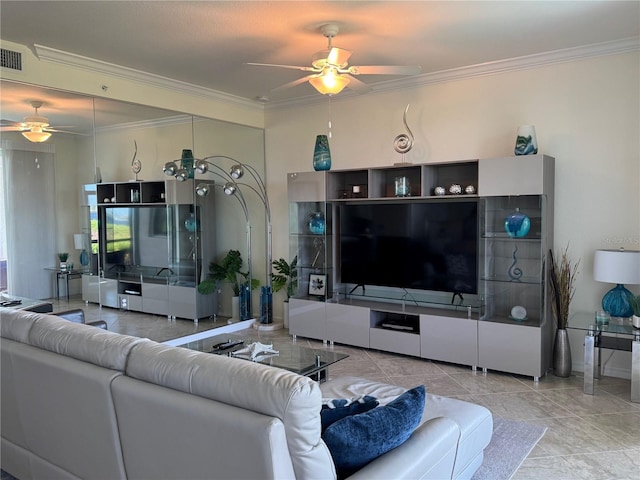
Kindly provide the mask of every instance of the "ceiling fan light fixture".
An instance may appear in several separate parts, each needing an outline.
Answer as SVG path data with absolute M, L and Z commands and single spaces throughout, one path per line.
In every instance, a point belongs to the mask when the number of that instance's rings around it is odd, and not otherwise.
M 31 142 L 36 143 L 40 143 L 44 142 L 50 138 L 52 134 L 48 132 L 43 131 L 41 127 L 34 127 L 29 131 L 21 132 L 23 136 Z
M 320 94 L 327 94 L 331 95 L 340 93 L 350 82 L 349 78 L 342 76 L 333 68 L 327 68 L 320 76 L 309 78 L 309 82 Z

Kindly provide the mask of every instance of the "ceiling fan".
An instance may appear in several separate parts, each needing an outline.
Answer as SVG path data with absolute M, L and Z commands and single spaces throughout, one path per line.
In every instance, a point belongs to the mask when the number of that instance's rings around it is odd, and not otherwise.
M 35 115 L 25 117 L 23 122 L 13 122 L 2 119 L 1 131 L 17 131 L 21 132 L 23 136 L 32 142 L 37 143 L 43 142 L 49 139 L 53 133 L 57 132 L 62 133 L 70 133 L 77 134 L 77 132 L 71 132 L 57 129 L 50 126 L 49 120 L 45 117 L 38 115 L 38 110 L 44 103 L 40 101 L 31 101 L 30 104 L 35 110 Z
M 329 40 L 327 49 L 316 52 L 312 57 L 311 66 L 298 66 L 256 63 L 247 63 L 251 65 L 278 67 L 299 70 L 312 73 L 306 76 L 278 87 L 272 91 L 277 91 L 293 87 L 308 81 L 319 93 L 331 95 L 340 93 L 346 86 L 360 93 L 370 90 L 369 86 L 358 79 L 354 76 L 371 74 L 380 75 L 415 75 L 421 72 L 421 66 L 349 66 L 348 61 L 352 53 L 347 50 L 332 46 L 332 40 L 337 34 L 340 28 L 335 24 L 325 24 L 320 29 L 321 33 Z

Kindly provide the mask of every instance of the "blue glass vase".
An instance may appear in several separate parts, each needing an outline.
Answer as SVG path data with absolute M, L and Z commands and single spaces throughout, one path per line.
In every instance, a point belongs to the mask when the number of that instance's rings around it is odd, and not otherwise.
M 194 178 L 194 158 L 192 150 L 188 149 L 183 149 L 181 159 L 181 167 L 187 170 L 188 174 L 188 178 Z
M 269 324 L 273 322 L 272 303 L 272 294 L 270 286 L 261 286 L 260 307 L 260 324 Z
M 331 166 L 331 156 L 330 152 L 328 139 L 327 135 L 317 135 L 316 140 L 314 151 L 313 160 L 313 164 L 314 170 L 319 171 L 325 171 L 330 170 Z
M 516 238 L 525 237 L 529 233 L 530 229 L 530 220 L 528 216 L 520 212 L 518 208 L 516 208 L 516 211 L 505 218 L 504 225 L 505 230 L 509 236 Z
M 251 295 L 249 286 L 245 284 L 240 285 L 239 299 L 239 314 L 240 320 L 248 320 L 251 316 Z
M 311 215 L 308 224 L 309 231 L 313 234 L 319 235 L 323 235 L 325 232 L 325 226 L 326 224 L 324 216 L 322 212 L 316 212 Z

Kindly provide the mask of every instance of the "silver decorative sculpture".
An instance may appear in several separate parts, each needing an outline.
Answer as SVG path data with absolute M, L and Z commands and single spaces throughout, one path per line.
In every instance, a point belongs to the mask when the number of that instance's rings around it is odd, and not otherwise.
M 137 143 L 134 139 L 134 145 L 135 149 L 131 164 L 131 168 L 135 176 L 134 178 L 137 182 L 138 180 L 138 175 L 141 171 L 142 165 L 141 161 L 136 158 L 137 156 Z
M 414 137 L 407 123 L 406 117 L 410 104 L 407 104 L 404 113 L 403 118 L 403 122 L 408 133 L 409 134 L 400 134 L 395 137 L 394 142 L 394 148 L 396 152 L 402 154 L 402 163 L 406 163 L 405 160 L 405 154 L 409 152 L 412 148 L 414 143 Z

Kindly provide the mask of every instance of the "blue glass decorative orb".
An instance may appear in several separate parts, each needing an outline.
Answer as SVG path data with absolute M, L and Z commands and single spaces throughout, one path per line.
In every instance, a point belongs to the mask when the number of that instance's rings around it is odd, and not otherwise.
M 516 211 L 506 217 L 504 222 L 505 230 L 509 236 L 516 238 L 525 237 L 529 233 L 530 229 L 530 220 L 528 216 L 520 212 L 518 208 Z
M 324 215 L 320 212 L 314 212 L 310 217 L 308 225 L 309 230 L 312 234 L 321 235 L 325 233 L 325 220 Z
M 330 170 L 331 166 L 331 156 L 330 152 L 328 139 L 327 135 L 317 135 L 316 140 L 314 151 L 313 160 L 313 164 L 314 170 L 319 171 L 325 171 Z
M 185 227 L 188 231 L 193 233 L 197 230 L 198 224 L 197 226 L 197 221 L 195 216 L 192 212 L 187 218 L 184 223 Z

